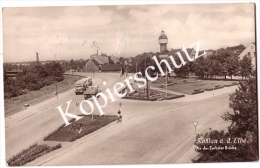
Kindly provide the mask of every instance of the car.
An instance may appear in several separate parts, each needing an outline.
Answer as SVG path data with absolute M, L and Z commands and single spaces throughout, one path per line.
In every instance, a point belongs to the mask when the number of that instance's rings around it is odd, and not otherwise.
M 31 105 L 27 104 L 24 104 L 24 107 L 29 107 Z

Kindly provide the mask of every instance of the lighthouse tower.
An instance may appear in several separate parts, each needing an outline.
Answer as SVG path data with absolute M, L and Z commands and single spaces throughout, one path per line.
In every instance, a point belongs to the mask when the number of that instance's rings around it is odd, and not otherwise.
M 167 47 L 168 39 L 163 30 L 161 32 L 161 36 L 160 34 L 159 39 L 158 41 L 160 45 L 160 52 L 165 51 L 163 50 L 167 50 Z

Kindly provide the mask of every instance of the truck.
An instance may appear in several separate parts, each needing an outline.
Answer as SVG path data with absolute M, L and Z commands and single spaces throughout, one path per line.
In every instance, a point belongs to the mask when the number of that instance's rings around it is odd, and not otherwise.
M 92 78 L 90 77 L 86 78 L 84 78 L 80 80 L 75 83 L 75 93 L 76 95 L 80 94 L 84 94 L 82 93 L 88 88 L 86 87 L 92 86 Z
M 83 93 L 85 99 L 92 98 L 90 97 L 95 96 L 100 92 L 102 91 L 98 90 L 98 86 L 88 86 L 84 92 Z

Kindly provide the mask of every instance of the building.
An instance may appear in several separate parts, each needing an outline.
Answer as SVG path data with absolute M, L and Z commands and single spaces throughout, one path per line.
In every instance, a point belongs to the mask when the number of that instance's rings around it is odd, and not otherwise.
M 110 61 L 110 63 L 115 64 L 119 64 L 119 59 L 116 57 L 112 55 L 113 56 L 110 56 L 108 57 Z
M 120 72 L 121 70 L 121 65 L 119 64 L 110 64 L 106 65 L 107 64 L 103 65 L 102 64 L 101 71 L 104 72 Z
M 242 58 L 246 56 L 251 59 L 251 63 L 253 67 L 254 71 L 256 68 L 256 56 L 255 43 L 253 42 L 251 42 L 243 51 L 239 56 L 240 59 L 244 59 Z
M 96 61 L 97 61 L 100 66 L 104 64 L 109 64 L 109 60 L 108 56 L 97 55 L 93 55 L 89 58 Z
M 93 59 L 91 59 L 87 60 L 87 61 L 83 68 L 83 72 L 99 72 L 101 69 L 101 67 L 97 61 Z
M 167 50 L 167 47 L 168 39 L 164 32 L 165 31 L 162 31 L 160 36 L 159 37 L 158 41 L 160 45 L 160 52 L 164 52 L 162 51 Z

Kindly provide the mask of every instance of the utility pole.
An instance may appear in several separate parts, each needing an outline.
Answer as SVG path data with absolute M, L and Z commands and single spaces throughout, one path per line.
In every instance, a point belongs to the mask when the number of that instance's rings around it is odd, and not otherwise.
M 215 83 L 212 83 L 213 89 L 213 97 L 214 95 L 214 87 Z
M 54 85 L 56 85 L 56 89 L 55 94 L 58 100 L 58 96 L 57 87 L 57 83 Z
M 148 85 L 148 81 L 146 76 L 146 89 L 148 99 L 149 97 L 149 92 L 148 89 L 149 91 Z M 147 58 L 145 56 L 145 68 L 147 68 L 146 65 Z
M 167 97 L 167 89 L 168 77 L 167 70 L 167 66 L 165 66 L 166 68 L 166 99 Z

